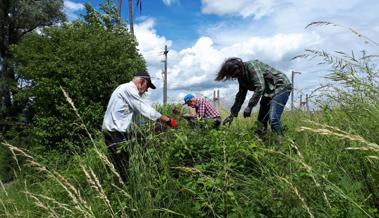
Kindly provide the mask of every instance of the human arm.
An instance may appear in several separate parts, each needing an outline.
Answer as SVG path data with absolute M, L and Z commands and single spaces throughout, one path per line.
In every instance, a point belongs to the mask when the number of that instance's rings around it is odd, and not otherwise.
M 242 87 L 240 84 L 238 93 L 236 94 L 235 101 L 232 107 L 231 108 L 231 112 L 229 116 L 223 121 L 223 125 L 229 124 L 229 126 L 232 122 L 234 118 L 238 116 L 238 113 L 246 97 L 247 93 L 247 89 Z
M 254 70 L 251 71 L 252 77 L 251 76 L 254 89 L 254 93 L 252 97 L 250 99 L 247 106 L 244 110 L 243 116 L 246 117 L 250 117 L 253 107 L 256 106 L 264 92 L 265 86 L 265 82 L 263 76 L 264 75 L 259 72 L 257 72 Z
M 231 115 L 234 115 L 232 116 L 237 117 L 243 103 L 246 97 L 247 93 L 247 89 L 243 87 L 240 84 L 238 93 L 236 95 L 234 103 L 232 107 L 231 108 Z

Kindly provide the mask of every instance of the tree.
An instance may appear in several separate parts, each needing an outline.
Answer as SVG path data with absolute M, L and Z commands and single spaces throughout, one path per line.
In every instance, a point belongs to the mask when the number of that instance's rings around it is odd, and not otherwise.
M 65 16 L 63 12 L 63 0 L 41 0 L 37 1 L 25 0 L 0 0 L 0 70 L 0 75 L 1 79 L 0 84 L 0 104 L 2 109 L 0 112 L 1 118 L 19 113 L 22 108 L 18 107 L 17 102 L 15 102 L 14 96 L 18 91 L 18 86 L 19 78 L 12 67 L 9 59 L 12 55 L 9 50 L 10 46 L 19 43 L 24 36 L 38 28 L 52 25 L 61 22 L 65 20 Z
M 86 140 L 88 137 L 82 124 L 83 119 L 85 126 L 93 133 L 100 129 L 104 112 L 111 93 L 119 84 L 129 81 L 134 73 L 145 68 L 145 61 L 138 51 L 136 39 L 127 31 L 126 26 L 121 23 L 117 14 L 117 9 L 102 5 L 103 14 L 95 10 L 90 5 L 86 4 L 87 13 L 84 20 L 78 20 L 71 24 L 65 24 L 60 27 L 45 28 L 41 34 L 32 34 L 24 38 L 22 42 L 13 49 L 14 59 L 17 63 L 17 69 L 20 75 L 31 81 L 31 85 L 23 91 L 23 95 L 34 98 L 33 137 L 36 143 L 41 145 L 47 150 L 55 149 L 65 153 L 77 152 L 83 149 L 84 145 L 89 145 Z M 64 88 L 75 105 L 82 119 L 77 117 L 61 90 L 60 86 Z

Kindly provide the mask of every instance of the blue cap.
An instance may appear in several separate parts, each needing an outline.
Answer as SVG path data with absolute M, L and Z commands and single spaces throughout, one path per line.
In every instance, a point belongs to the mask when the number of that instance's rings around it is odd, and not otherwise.
M 185 101 L 184 105 L 185 104 L 193 98 L 195 97 L 191 94 L 187 94 L 184 98 L 184 103 Z

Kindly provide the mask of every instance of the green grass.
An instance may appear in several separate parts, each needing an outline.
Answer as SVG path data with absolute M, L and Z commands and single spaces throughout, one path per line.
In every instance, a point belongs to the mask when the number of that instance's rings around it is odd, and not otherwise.
M 62 178 L 58 177 L 54 171 L 49 169 L 45 172 L 36 174 L 34 179 L 19 178 L 18 182 L 7 189 L 8 197 L 2 191 L 0 213 L 9 217 L 36 217 L 56 214 L 60 217 L 76 217 L 80 216 L 99 217 L 261 217 L 379 217 L 375 203 L 378 199 L 378 160 L 367 157 L 378 157 L 378 151 L 347 150 L 348 147 L 368 147 L 365 143 L 328 135 L 324 136 L 310 131 L 297 131 L 303 126 L 321 129 L 318 125 L 302 121 L 311 120 L 318 123 L 330 119 L 324 123 L 361 133 L 370 132 L 370 130 L 353 129 L 358 125 L 354 123 L 347 124 L 342 111 L 334 110 L 331 115 L 325 112 L 310 114 L 301 112 L 285 113 L 283 119 L 288 128 L 284 144 L 277 145 L 272 134 L 264 142 L 252 134 L 255 118 L 247 119 L 239 118 L 229 127 L 223 127 L 218 131 L 209 129 L 203 130 L 193 130 L 186 128 L 184 122 L 181 128 L 163 133 L 148 136 L 144 146 L 133 143 L 126 145 L 132 154 L 129 173 L 130 179 L 128 184 L 122 185 L 110 168 L 100 156 L 106 153 L 101 136 L 95 137 L 94 146 L 86 151 L 85 156 L 76 156 L 61 174 Z M 92 169 L 93 176 L 85 175 L 84 170 L 89 174 Z M 35 198 L 25 193 L 27 189 Z M 60 204 L 72 210 L 67 210 Z M 365 138 L 371 137 L 361 134 Z

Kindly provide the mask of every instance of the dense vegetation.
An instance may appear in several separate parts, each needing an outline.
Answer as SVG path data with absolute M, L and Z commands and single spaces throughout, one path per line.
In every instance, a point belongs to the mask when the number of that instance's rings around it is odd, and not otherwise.
M 81 20 L 60 26 L 45 28 L 39 32 L 29 34 L 18 44 L 12 46 L 13 66 L 20 81 L 20 88 L 13 98 L 18 102 L 24 102 L 24 107 L 21 113 L 17 114 L 16 120 L 5 125 L 0 125 L 2 130 L 1 139 L 9 141 L 16 141 L 19 146 L 28 149 L 41 156 L 51 156 L 47 164 L 62 165 L 75 153 L 83 152 L 88 143 L 89 138 L 86 129 L 92 133 L 101 127 L 102 117 L 111 92 L 120 84 L 129 81 L 135 72 L 145 69 L 145 61 L 138 51 L 136 39 L 127 30 L 124 24 L 120 22 L 115 9 L 110 8 L 107 4 L 102 6 L 103 13 L 94 10 L 90 5 L 86 5 L 87 15 Z M 73 113 L 61 89 L 68 90 L 76 105 L 77 112 Z M 9 180 L 12 174 L 8 163 L 0 167 L 2 179 Z M 6 152 L 1 152 L 0 156 L 9 156 L 4 162 L 9 162 L 10 155 Z M 75 115 L 80 112 L 80 117 Z
M 119 22 L 112 9 L 104 8 L 106 17 L 87 6 L 88 16 L 82 21 L 45 29 L 42 34 L 31 34 L 13 49 L 15 68 L 27 84 L 17 97 L 31 100 L 33 108 L 30 124 L 11 128 L 1 133 L 0 168 L 0 217 L 379 217 L 379 134 L 379 90 L 378 71 L 370 56 L 364 54 L 359 58 L 340 53 L 330 54 L 322 51 L 308 50 L 304 57 L 319 58 L 331 67 L 330 80 L 335 83 L 323 92 L 318 110 L 312 112 L 288 111 L 284 113 L 283 121 L 287 129 L 283 143 L 279 144 L 274 135 L 269 134 L 262 139 L 254 135 L 255 117 L 247 119 L 239 118 L 230 127 L 222 126 L 220 130 L 208 129 L 206 122 L 203 129 L 191 129 L 176 111 L 185 110 L 178 105 L 169 105 L 158 110 L 175 117 L 180 121 L 180 128 L 162 132 L 154 131 L 154 124 L 147 122 L 140 128 L 145 137 L 143 142 L 130 141 L 123 144 L 122 149 L 128 149 L 131 153 L 128 183 L 123 182 L 107 157 L 107 153 L 99 127 L 106 102 L 115 86 L 131 78 L 131 74 L 124 72 L 134 72 L 144 68 L 144 62 L 136 49 L 136 42 Z M 14 179 L 12 184 L 3 182 Z

